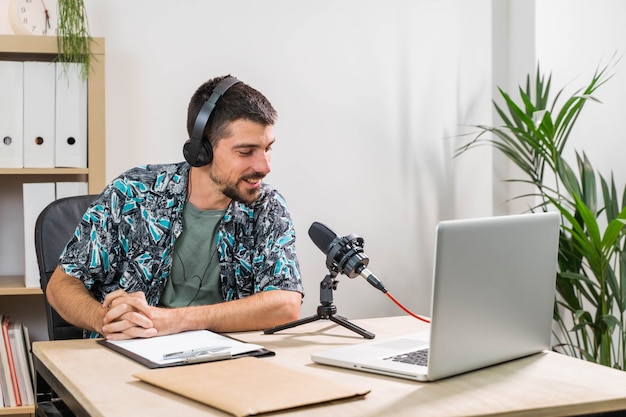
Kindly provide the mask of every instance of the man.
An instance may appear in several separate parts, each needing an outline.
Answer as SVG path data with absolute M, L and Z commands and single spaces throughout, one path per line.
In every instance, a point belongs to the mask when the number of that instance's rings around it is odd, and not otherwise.
M 271 147 L 275 141 L 273 128 L 277 115 L 275 109 L 261 93 L 230 76 L 211 79 L 197 89 L 189 104 L 187 127 L 191 138 L 184 146 L 185 162 L 166 165 L 151 165 L 130 169 L 111 182 L 84 215 L 47 286 L 46 296 L 51 305 L 69 322 L 86 330 L 86 336 L 101 336 L 114 340 L 162 335 L 197 329 L 225 332 L 264 329 L 299 318 L 303 290 L 295 248 L 295 231 L 285 202 L 280 194 L 261 180 L 270 172 Z

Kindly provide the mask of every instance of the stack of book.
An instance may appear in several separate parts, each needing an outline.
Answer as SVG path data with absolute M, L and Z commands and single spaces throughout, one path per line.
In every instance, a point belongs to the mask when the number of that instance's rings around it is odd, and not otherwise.
M 27 327 L 18 321 L 10 321 L 7 316 L 0 315 L 2 334 L 0 340 L 0 407 L 16 407 L 21 406 L 34 405 L 33 365 L 30 353 L 30 341 Z

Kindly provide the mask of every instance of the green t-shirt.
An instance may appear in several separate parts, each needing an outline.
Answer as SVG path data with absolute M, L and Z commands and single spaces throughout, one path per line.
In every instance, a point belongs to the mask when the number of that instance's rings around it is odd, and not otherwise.
M 223 301 L 220 289 L 220 278 L 219 261 L 216 246 L 216 236 L 217 228 L 226 210 L 199 210 L 188 202 L 184 205 L 183 216 L 184 230 L 176 240 L 172 260 L 172 270 L 161 297 L 161 305 L 168 307 L 177 307 L 193 305 L 205 305 L 218 303 Z

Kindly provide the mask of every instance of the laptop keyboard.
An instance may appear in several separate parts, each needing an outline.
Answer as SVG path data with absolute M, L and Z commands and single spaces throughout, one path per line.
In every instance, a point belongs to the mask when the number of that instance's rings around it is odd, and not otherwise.
M 427 366 L 428 356 L 429 349 L 421 349 L 414 351 L 405 353 L 384 358 L 384 360 L 390 360 L 396 362 L 418 365 L 419 366 Z

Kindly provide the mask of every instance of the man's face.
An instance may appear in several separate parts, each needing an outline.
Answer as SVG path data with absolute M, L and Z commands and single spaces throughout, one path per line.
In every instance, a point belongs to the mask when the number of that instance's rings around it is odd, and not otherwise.
M 223 194 L 227 197 L 246 204 L 254 202 L 259 196 L 262 180 L 270 171 L 271 147 L 275 140 L 273 132 L 273 126 L 265 126 L 246 120 L 236 120 L 230 124 L 229 128 L 231 135 L 218 141 L 214 149 L 214 155 L 210 168 L 209 176 Z

